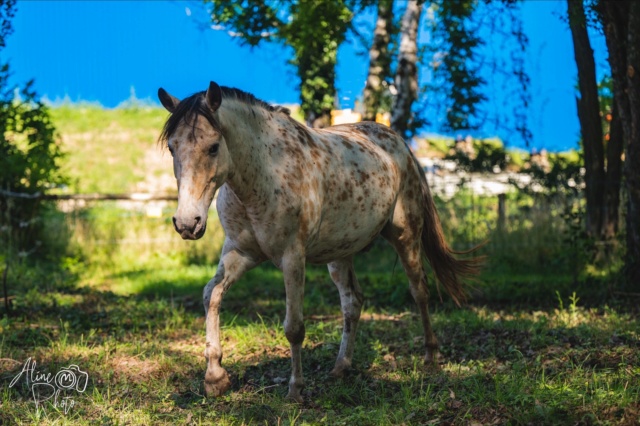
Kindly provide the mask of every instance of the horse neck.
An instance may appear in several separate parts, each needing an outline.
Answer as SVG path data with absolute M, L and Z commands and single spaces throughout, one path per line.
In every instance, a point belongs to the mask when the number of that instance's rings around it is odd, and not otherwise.
M 258 106 L 249 105 L 233 99 L 224 99 L 218 114 L 233 166 L 233 171 L 227 183 L 240 199 L 246 202 L 267 188 L 263 188 L 269 170 L 267 166 L 272 163 L 266 159 L 269 155 L 267 147 L 270 138 L 271 128 L 268 122 L 269 112 Z

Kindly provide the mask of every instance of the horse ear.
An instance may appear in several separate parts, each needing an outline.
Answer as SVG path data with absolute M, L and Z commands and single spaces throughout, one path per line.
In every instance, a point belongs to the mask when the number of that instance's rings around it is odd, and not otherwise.
M 222 100 L 221 88 L 215 82 L 211 81 L 209 86 L 207 90 L 205 98 L 208 105 L 214 112 L 220 107 Z
M 162 88 L 158 88 L 158 97 L 161 103 L 169 112 L 173 113 L 177 107 L 180 102 L 178 99 L 171 95 Z

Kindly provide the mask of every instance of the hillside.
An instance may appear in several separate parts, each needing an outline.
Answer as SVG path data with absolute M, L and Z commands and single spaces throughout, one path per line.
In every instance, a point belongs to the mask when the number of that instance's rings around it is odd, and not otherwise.
M 109 109 L 89 104 L 77 104 L 51 108 L 51 115 L 62 141 L 62 148 L 66 155 L 62 163 L 63 172 L 69 177 L 71 182 L 69 192 L 86 193 L 111 193 L 148 192 L 163 193 L 176 191 L 170 154 L 158 145 L 157 140 L 167 115 L 166 111 L 159 107 L 142 107 Z
M 62 164 L 63 173 L 70 178 L 70 187 L 64 191 L 72 193 L 129 193 L 133 192 L 162 193 L 175 193 L 176 189 L 170 154 L 156 142 L 168 113 L 161 107 L 147 106 L 107 109 L 98 105 L 82 103 L 59 106 L 51 108 L 52 117 L 61 137 L 63 150 L 66 154 Z M 499 176 L 494 173 L 476 174 L 475 180 L 504 181 L 501 186 L 524 168 L 528 167 L 529 153 L 520 150 L 504 149 L 502 141 L 498 139 L 473 140 L 475 153 L 487 146 L 506 154 L 506 164 Z M 454 138 L 429 133 L 423 137 L 416 137 L 412 143 L 412 147 L 425 166 L 433 160 L 440 163 L 453 152 Z M 456 188 L 460 180 L 470 178 L 452 161 L 448 161 L 448 167 L 439 167 L 442 172 L 429 178 L 437 191 L 444 183 L 436 181 L 444 179 Z M 554 162 L 556 157 L 562 157 L 571 162 L 579 161 L 576 152 L 550 154 L 550 160 Z M 289 106 L 295 119 L 301 119 L 297 106 Z M 441 194 L 452 192 L 443 189 Z

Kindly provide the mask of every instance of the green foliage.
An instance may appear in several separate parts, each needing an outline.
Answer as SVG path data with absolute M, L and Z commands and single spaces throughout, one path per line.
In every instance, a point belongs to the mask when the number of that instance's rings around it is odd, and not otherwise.
M 598 84 L 598 95 L 600 107 L 600 113 L 602 122 L 603 134 L 607 135 L 609 134 L 613 110 L 613 105 L 614 101 L 613 96 L 613 80 L 610 75 L 605 75 L 602 80 Z M 605 141 L 609 141 L 605 137 Z
M 561 214 L 561 218 L 564 220 L 565 226 L 562 233 L 563 240 L 563 244 L 567 249 L 567 253 L 566 258 L 570 261 L 571 268 L 574 272 L 573 279 L 574 283 L 578 281 L 578 271 L 583 270 L 596 253 L 595 240 L 589 236 L 584 227 L 585 206 L 578 201 L 566 204 Z
M 64 182 L 63 178 L 58 169 L 61 152 L 54 126 L 50 119 L 48 108 L 39 101 L 31 80 L 21 90 L 9 84 L 10 73 L 8 64 L 1 64 L 0 69 L 0 190 L 29 194 L 34 194 Z M 30 248 L 38 241 L 38 227 L 35 220 L 41 211 L 41 203 L 36 199 L 10 198 L 0 194 L 0 240 L 5 248 L 21 249 Z M 15 12 L 13 0 L 0 4 L 0 48 L 5 46 L 5 38 L 12 30 L 10 20 Z
M 527 123 L 529 115 L 527 111 L 531 99 L 529 89 L 530 84 L 525 62 L 528 40 L 523 28 L 519 1 L 509 0 L 465 0 L 461 1 L 435 0 L 430 3 L 433 17 L 429 22 L 429 30 L 432 36 L 424 51 L 430 55 L 421 61 L 432 68 L 433 80 L 423 88 L 423 96 L 428 96 L 426 102 L 438 109 L 442 129 L 446 131 L 468 130 L 492 125 L 504 135 L 519 135 L 527 145 L 532 136 Z M 503 104 L 502 108 L 490 112 L 482 106 L 486 100 L 487 78 L 493 89 L 493 100 Z M 420 116 L 416 122 L 423 123 L 426 119 Z M 505 62 L 504 57 L 510 58 Z M 485 46 L 495 47 L 490 49 Z
M 477 52 L 484 42 L 478 35 L 476 29 L 472 27 L 471 19 L 477 6 L 477 0 L 449 1 L 438 1 L 434 8 L 437 16 L 434 22 L 434 36 L 441 41 L 438 49 L 443 53 L 437 58 L 438 64 L 434 70 L 435 84 L 443 87 L 447 95 L 446 129 L 450 130 L 471 129 L 477 128 L 480 123 L 476 121 L 479 114 L 478 107 L 487 97 L 480 92 L 485 83 L 483 78 L 479 76 L 474 64 L 477 59 Z
M 274 40 L 278 32 L 286 23 L 280 18 L 275 3 L 267 0 L 238 0 L 228 1 L 210 0 L 210 11 L 213 22 L 218 25 L 223 25 L 240 32 L 241 42 L 252 46 L 256 46 L 264 40 Z
M 13 19 L 16 10 L 15 7 L 16 0 L 2 0 L 0 3 L 0 49 L 5 47 L 6 43 L 5 38 L 13 32 L 11 21 Z
M 0 95 L 0 187 L 6 190 L 33 194 L 55 185 L 63 182 L 58 169 L 61 152 L 54 125 L 51 121 L 48 108 L 38 100 L 31 81 L 20 91 L 20 97 L 15 99 L 13 88 L 8 87 L 7 80 L 9 72 L 6 64 L 0 71 L 0 86 L 3 91 Z
M 320 1 L 302 1 L 295 3 L 291 6 L 291 20 L 289 24 L 282 32 L 282 36 L 294 50 L 295 56 L 291 63 L 296 67 L 301 83 L 301 107 L 305 114 L 307 121 L 312 122 L 321 116 L 327 117 L 334 105 L 335 89 L 335 68 L 337 61 L 337 53 L 339 45 L 344 41 L 352 18 L 352 13 L 347 7 L 343 0 Z
M 461 170 L 469 172 L 487 172 L 491 173 L 497 171 L 505 170 L 508 162 L 508 156 L 503 144 L 500 140 L 484 139 L 479 140 L 473 139 L 473 154 L 471 155 L 465 151 L 456 149 L 454 145 L 452 150 L 445 158 L 456 162 Z
M 242 42 L 255 47 L 263 41 L 277 41 L 291 47 L 294 52 L 294 58 L 289 62 L 295 66 L 300 80 L 301 106 L 307 121 L 311 123 L 317 119 L 328 120 L 330 110 L 333 108 L 335 93 L 335 69 L 338 47 L 345 39 L 347 31 L 351 26 L 352 11 L 368 5 L 368 0 L 363 2 L 343 0 L 279 2 L 265 0 L 208 0 L 212 19 L 215 24 L 231 29 L 239 36 Z
M 522 171 L 531 175 L 532 179 L 531 184 L 518 188 L 523 191 L 531 191 L 534 185 L 539 185 L 552 196 L 560 196 L 581 197 L 584 184 L 584 179 L 582 153 L 574 152 L 569 152 L 565 153 L 548 153 L 550 168 L 547 170 L 535 164 L 531 164 L 529 168 Z

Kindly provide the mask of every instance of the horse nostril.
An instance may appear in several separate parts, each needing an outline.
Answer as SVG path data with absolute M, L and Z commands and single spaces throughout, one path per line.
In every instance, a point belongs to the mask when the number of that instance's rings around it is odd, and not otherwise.
M 173 224 L 175 229 L 178 230 L 177 223 L 175 215 L 174 217 L 172 217 Z
M 197 226 L 201 221 L 201 216 L 196 216 L 195 219 L 195 225 Z

